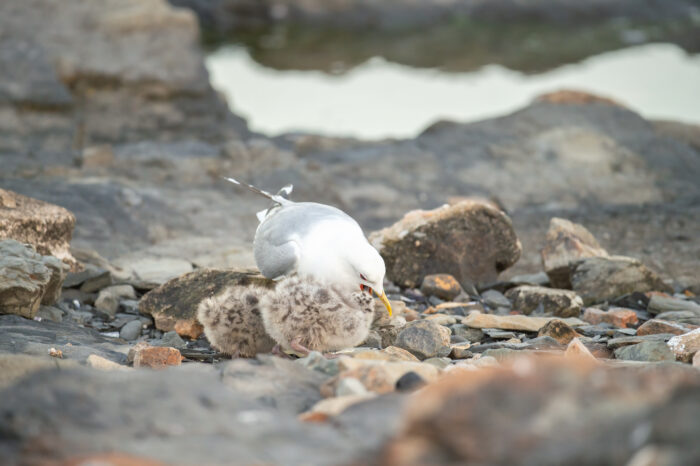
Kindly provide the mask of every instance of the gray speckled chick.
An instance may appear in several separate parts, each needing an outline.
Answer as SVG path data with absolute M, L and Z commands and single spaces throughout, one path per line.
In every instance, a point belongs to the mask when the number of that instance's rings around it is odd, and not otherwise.
M 374 299 L 366 292 L 344 292 L 338 287 L 322 285 L 310 279 L 293 276 L 279 281 L 276 285 L 274 292 L 264 294 L 261 299 L 260 309 L 265 330 L 284 350 L 291 350 L 297 353 L 306 354 L 311 350 L 320 351 L 333 351 L 353 347 L 361 343 L 366 339 L 373 319 L 374 307 Z
M 261 287 L 248 285 L 230 287 L 213 297 L 205 299 L 199 306 L 197 312 L 197 318 L 204 328 L 204 333 L 214 348 L 223 353 L 236 357 L 253 357 L 258 353 L 269 353 L 275 343 L 266 333 L 261 316 L 260 303 L 264 296 L 275 292 Z

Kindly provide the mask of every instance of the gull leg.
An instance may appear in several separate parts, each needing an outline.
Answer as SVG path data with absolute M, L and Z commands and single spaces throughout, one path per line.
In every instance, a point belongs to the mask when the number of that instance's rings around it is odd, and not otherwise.
M 286 359 L 291 359 L 291 356 L 284 352 L 279 344 L 276 344 L 271 351 L 271 354 Z
M 290 342 L 290 345 L 291 349 L 300 354 L 303 356 L 306 356 L 312 351 L 303 345 L 300 343 L 299 339 L 294 339 L 294 340 Z

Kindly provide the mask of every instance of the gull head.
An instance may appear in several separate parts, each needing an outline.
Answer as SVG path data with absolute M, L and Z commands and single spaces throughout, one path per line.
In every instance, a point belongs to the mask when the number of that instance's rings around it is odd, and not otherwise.
M 375 294 L 383 303 L 390 315 L 392 315 L 392 309 L 388 299 L 383 288 L 383 284 L 385 273 L 385 265 L 384 261 L 376 249 L 369 244 L 363 236 L 361 243 L 360 241 L 345 255 L 346 265 L 343 269 L 342 277 L 345 283 L 350 289 L 354 288 L 370 294 Z

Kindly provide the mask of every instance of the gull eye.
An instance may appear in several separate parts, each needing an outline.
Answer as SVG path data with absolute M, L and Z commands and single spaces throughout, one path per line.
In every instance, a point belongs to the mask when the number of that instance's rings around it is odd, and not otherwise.
M 365 281 L 367 281 L 367 280 L 366 276 L 360 273 L 360 278 Z

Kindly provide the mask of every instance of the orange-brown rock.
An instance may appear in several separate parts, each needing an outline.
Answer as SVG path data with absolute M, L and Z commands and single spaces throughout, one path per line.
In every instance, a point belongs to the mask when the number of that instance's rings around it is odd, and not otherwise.
M 428 211 L 418 210 L 407 213 L 400 221 L 389 227 L 371 234 L 370 241 L 379 251 L 386 263 L 387 278 L 404 287 L 418 287 L 426 275 L 446 273 L 451 275 L 464 287 L 471 287 L 475 283 L 484 283 L 494 281 L 499 273 L 511 266 L 519 259 L 522 249 L 510 219 L 506 214 L 489 203 L 466 200 L 451 206 L 447 205 Z
M 692 329 L 678 323 L 655 319 L 651 319 L 640 326 L 637 330 L 637 335 L 640 336 L 655 334 L 671 334 L 680 335 L 686 333 Z
M 171 366 L 177 366 L 181 364 L 182 358 L 181 353 L 176 348 L 166 347 L 159 347 L 147 346 L 136 349 L 133 356 L 133 363 L 134 367 L 146 367 L 155 369 L 159 369 Z
M 553 338 L 558 342 L 564 345 L 568 345 L 575 338 L 580 336 L 573 328 L 560 320 L 551 320 L 544 325 L 538 332 L 538 336 L 549 336 Z
M 619 328 L 628 328 L 628 326 L 636 324 L 638 320 L 637 314 L 632 309 L 616 308 L 605 311 L 595 308 L 587 308 L 584 312 L 582 319 L 587 322 L 594 325 L 602 323 L 607 323 Z
M 53 256 L 58 258 L 70 266 L 73 271 L 77 271 L 81 268 L 79 264 L 71 254 L 69 248 L 75 222 L 75 216 L 65 208 L 7 190 L 0 189 L 0 239 L 14 239 L 23 243 L 31 244 L 39 254 Z
M 421 285 L 421 292 L 427 296 L 435 296 L 446 301 L 450 301 L 459 295 L 462 290 L 460 284 L 452 275 L 446 274 L 433 274 L 425 276 Z
M 204 330 L 203 326 L 197 321 L 185 320 L 179 320 L 175 322 L 174 328 L 175 332 L 179 335 L 193 340 L 198 338 L 202 334 Z

